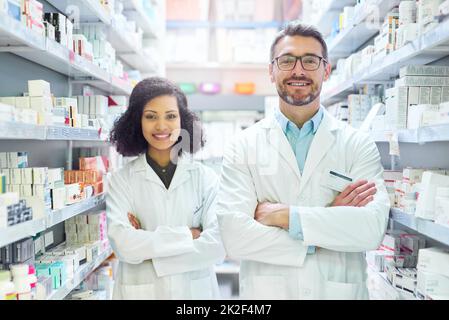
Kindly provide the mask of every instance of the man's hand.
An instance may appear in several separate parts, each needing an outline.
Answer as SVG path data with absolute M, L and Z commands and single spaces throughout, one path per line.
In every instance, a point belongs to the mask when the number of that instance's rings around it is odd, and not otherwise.
M 192 237 L 194 240 L 200 237 L 201 231 L 201 229 L 199 228 L 191 228 Z
M 255 215 L 255 220 L 265 225 L 270 226 L 275 226 L 283 228 L 288 230 L 289 222 L 289 206 L 283 204 L 277 203 L 273 203 L 265 202 L 263 203 L 259 203 L 256 208 Z
M 370 183 L 366 180 L 360 180 L 348 186 L 338 195 L 330 206 L 347 206 L 362 207 L 374 200 L 374 195 L 377 191 L 374 183 Z
M 142 229 L 141 226 L 140 222 L 137 218 L 136 216 L 131 213 L 128 212 L 128 217 L 129 221 L 134 228 L 137 229 Z

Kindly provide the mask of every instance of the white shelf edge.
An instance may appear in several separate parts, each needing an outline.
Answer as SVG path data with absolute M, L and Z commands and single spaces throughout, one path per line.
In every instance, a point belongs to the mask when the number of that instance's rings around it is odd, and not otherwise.
M 65 207 L 61 209 L 51 211 L 47 217 L 46 221 L 47 229 L 57 224 L 67 220 L 77 215 L 85 213 L 101 205 L 105 204 L 105 194 L 103 193 L 90 198 L 85 200 Z
M 46 228 L 46 218 L 37 219 L 28 221 L 19 224 L 4 228 L 0 229 L 0 248 L 5 246 L 11 243 L 21 240 L 21 239 L 33 236 L 40 232 L 44 231 Z
M 102 264 L 112 253 L 112 249 L 108 248 L 100 254 L 95 260 L 80 266 L 74 275 L 73 279 L 68 279 L 60 288 L 53 290 L 51 294 L 47 298 L 47 300 L 62 300 L 74 289 L 92 272 Z
M 0 229 L 0 247 L 3 247 L 9 244 L 25 238 L 30 237 L 72 217 L 83 213 L 95 208 L 96 207 L 105 203 L 105 195 L 104 193 L 80 202 L 55 211 L 50 211 L 46 217 L 25 222 L 5 228 Z
M 16 122 L 0 122 L 0 140 L 41 140 L 45 141 L 54 140 L 63 140 L 88 141 L 107 142 L 101 139 L 96 129 L 81 128 L 61 126 L 45 126 Z
M 401 210 L 396 208 L 391 208 L 390 219 L 415 231 L 423 235 L 433 239 L 445 245 L 449 246 L 449 228 L 435 223 L 433 221 L 422 219 L 413 215 L 402 212 Z
M 432 142 L 440 142 L 444 141 L 449 142 L 449 124 L 442 124 L 440 125 L 428 126 L 415 129 L 406 129 L 397 131 L 398 135 L 398 142 L 409 143 L 415 143 L 420 144 Z M 388 142 L 387 135 L 393 133 L 390 131 L 385 131 L 383 132 L 375 131 L 370 133 L 372 138 L 376 142 Z
M 395 65 L 413 58 L 425 53 L 425 51 L 433 48 L 443 42 L 449 40 L 449 19 L 441 23 L 434 29 L 427 32 L 421 35 L 411 43 L 409 43 L 388 55 L 379 59 L 374 60 L 366 69 L 356 73 L 350 78 L 343 81 L 343 83 L 327 89 L 323 94 L 322 103 L 325 104 L 331 100 L 332 102 L 334 96 L 340 95 L 351 88 L 366 81 L 375 81 L 376 76 L 389 70 Z M 440 59 L 436 58 L 432 61 Z M 399 75 L 395 71 L 396 76 Z

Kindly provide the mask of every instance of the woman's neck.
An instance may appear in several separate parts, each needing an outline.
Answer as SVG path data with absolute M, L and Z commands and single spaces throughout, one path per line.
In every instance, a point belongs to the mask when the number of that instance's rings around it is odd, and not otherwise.
M 171 149 L 165 150 L 157 150 L 153 148 L 149 148 L 147 152 L 148 154 L 159 166 L 164 167 L 168 166 L 168 165 L 170 162 L 170 153 Z

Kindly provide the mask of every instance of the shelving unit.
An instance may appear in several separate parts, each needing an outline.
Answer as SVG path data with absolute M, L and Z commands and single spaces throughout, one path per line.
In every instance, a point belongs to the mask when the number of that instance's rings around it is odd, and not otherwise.
M 443 125 L 424 127 L 412 130 L 398 130 L 398 142 L 421 144 L 431 142 L 449 141 L 449 125 L 443 123 Z M 376 142 L 387 142 L 389 141 L 387 137 L 390 132 L 371 132 L 371 135 Z
M 111 256 L 112 252 L 112 248 L 108 248 L 108 249 L 98 255 L 96 259 L 88 263 L 86 263 L 79 267 L 74 276 L 73 279 L 68 279 L 59 289 L 53 290 L 51 294 L 47 298 L 47 300 L 62 300 L 83 281 L 86 277 L 103 263 L 107 258 Z
M 158 37 L 156 30 L 155 24 L 150 19 L 144 11 L 144 9 L 139 1 L 133 0 L 128 0 L 124 2 L 125 15 L 131 18 L 136 21 L 138 25 L 142 28 L 146 36 L 155 38 Z
M 335 63 L 340 58 L 347 57 L 359 48 L 378 33 L 382 22 L 382 20 L 389 11 L 400 3 L 400 0 L 377 0 L 365 2 L 356 13 L 349 27 L 341 31 L 336 37 L 332 38 L 328 42 L 329 59 Z M 367 21 L 371 16 L 376 21 Z
M 339 15 L 345 6 L 350 6 L 355 5 L 356 1 L 354 0 L 329 0 L 325 2 L 325 5 L 315 19 L 311 20 L 309 23 L 313 25 L 318 26 L 323 34 L 326 35 L 331 32 L 332 25 Z
M 363 84 L 393 84 L 403 66 L 431 64 L 441 59 L 449 57 L 449 20 L 446 16 L 434 29 L 422 34 L 413 41 L 385 56 L 375 58 L 371 61 L 361 61 L 364 65 L 350 78 L 332 82 L 333 86 L 326 85 L 321 94 L 321 102 L 326 106 L 345 100 L 350 93 L 358 93 Z M 448 146 L 449 138 L 449 126 L 445 124 L 425 127 L 413 130 L 395 130 L 401 150 L 401 157 L 386 155 L 389 149 L 385 147 L 385 143 L 389 143 L 392 132 L 370 132 L 371 138 L 379 144 L 379 150 L 384 158 L 391 157 L 391 168 L 395 170 L 401 170 L 401 159 L 405 157 L 404 162 L 413 167 L 425 167 L 429 160 L 420 153 L 437 147 L 436 153 L 444 152 Z M 371 9 L 377 9 L 376 13 L 380 19 L 378 27 L 382 25 L 382 20 L 390 9 L 398 5 L 400 1 L 373 0 L 366 1 L 364 6 L 356 12 L 353 20 L 348 27 L 332 38 L 327 39 L 329 54 L 332 63 L 336 65 L 337 59 L 348 57 L 365 45 L 371 42 L 379 31 L 379 27 L 371 28 Z M 390 212 L 390 227 L 395 229 L 402 228 L 427 237 L 430 243 L 437 242 L 444 246 L 449 246 L 449 228 L 445 226 L 407 214 L 396 208 L 392 208 Z M 380 290 L 390 299 L 396 299 L 417 300 L 414 294 L 393 287 L 387 279 L 385 273 L 377 272 L 368 267 L 369 275 L 376 278 Z M 449 168 L 449 164 L 442 159 L 438 163 L 438 167 Z M 329 27 L 324 22 L 317 27 L 322 31 Z M 433 144 L 423 146 L 429 143 Z
M 101 22 L 109 26 L 111 22 L 111 16 L 109 12 L 97 1 L 93 0 L 48 0 L 46 1 L 60 11 L 66 14 L 68 13 L 72 13 L 72 16 L 79 15 L 80 21 L 83 22 Z
M 11 122 L 0 122 L 0 140 L 5 140 L 9 139 L 14 140 L 64 140 L 71 141 L 69 140 L 90 141 L 101 141 L 98 130 L 92 129 L 68 127 L 64 126 L 43 126 L 23 123 Z
M 2 247 L 9 244 L 27 237 L 30 237 L 72 217 L 96 209 L 100 210 L 105 208 L 105 198 L 104 194 L 96 196 L 58 210 L 49 211 L 46 217 L 33 220 L 22 223 L 9 227 L 0 230 L 0 247 Z
M 449 228 L 442 225 L 437 224 L 432 221 L 419 218 L 409 214 L 405 213 L 398 209 L 392 208 L 390 216 L 391 220 L 409 228 L 419 233 L 435 240 L 449 247 Z
M 373 61 L 370 66 L 355 74 L 350 78 L 340 83 L 334 87 L 323 90 L 321 102 L 327 106 L 342 100 L 349 94 L 356 91 L 357 86 L 367 83 L 393 81 L 399 74 L 399 70 L 404 66 L 411 64 L 427 64 L 438 60 L 448 55 L 449 35 L 449 19 L 440 24 L 434 29 L 420 36 L 412 42 L 384 57 Z
M 91 62 L 69 50 L 69 49 L 54 41 L 46 38 L 27 28 L 21 23 L 6 15 L 0 13 L 0 52 L 10 52 L 50 69 L 75 79 L 83 78 L 91 80 L 91 85 L 95 86 L 111 94 L 130 94 L 130 84 L 123 82 L 119 83 L 112 78 L 114 77 Z

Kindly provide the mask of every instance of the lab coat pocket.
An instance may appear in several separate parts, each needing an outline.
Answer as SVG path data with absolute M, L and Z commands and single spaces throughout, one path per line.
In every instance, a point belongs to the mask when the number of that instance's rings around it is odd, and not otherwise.
M 212 295 L 213 290 L 212 289 L 211 277 L 207 276 L 199 279 L 192 279 L 190 283 L 191 295 L 191 299 L 196 300 L 208 300 L 213 298 Z
M 329 281 L 324 281 L 324 292 L 323 296 L 325 300 L 347 300 L 362 299 L 366 299 L 366 286 L 365 282 L 352 283 L 348 283 Z
M 143 284 L 141 285 L 122 285 L 122 289 L 123 297 L 124 300 L 155 300 L 154 284 Z
M 287 299 L 286 286 L 285 276 L 254 276 L 252 279 L 252 290 L 251 297 L 248 297 L 248 299 L 254 299 L 267 300 L 271 299 L 276 300 L 276 299 L 280 300 Z M 245 297 L 242 298 L 245 299 Z

